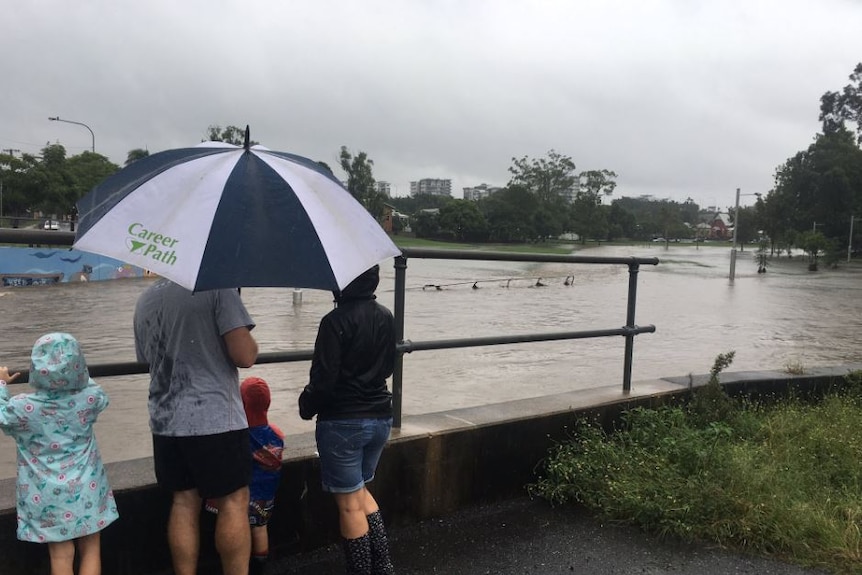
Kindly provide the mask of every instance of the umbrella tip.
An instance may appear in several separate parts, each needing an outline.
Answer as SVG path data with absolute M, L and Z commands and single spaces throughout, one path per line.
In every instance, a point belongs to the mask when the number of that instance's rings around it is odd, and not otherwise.
M 248 124 L 245 129 L 245 135 L 244 144 L 243 146 L 246 151 L 249 150 L 250 146 L 250 129 Z

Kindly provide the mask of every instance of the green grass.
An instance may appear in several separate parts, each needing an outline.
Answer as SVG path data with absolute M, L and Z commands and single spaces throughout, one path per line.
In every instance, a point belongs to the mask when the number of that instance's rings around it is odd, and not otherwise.
M 686 404 L 651 409 L 637 408 L 626 413 L 620 429 L 609 433 L 589 421 L 578 422 L 570 440 L 553 446 L 539 481 L 529 486 L 530 492 L 556 503 L 578 502 L 610 519 L 633 524 L 650 531 L 687 540 L 706 541 L 741 550 L 775 557 L 800 565 L 825 569 L 834 573 L 859 573 L 862 562 L 862 440 L 862 395 L 858 392 L 860 375 L 852 373 L 850 391 L 836 392 L 812 403 L 786 398 L 770 404 L 737 402 L 715 395 Z

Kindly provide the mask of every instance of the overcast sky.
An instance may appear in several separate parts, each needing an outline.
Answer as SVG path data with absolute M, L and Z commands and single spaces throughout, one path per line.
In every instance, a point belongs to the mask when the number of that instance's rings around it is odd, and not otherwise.
M 0 148 L 36 153 L 48 142 L 64 144 L 70 156 L 91 148 L 91 136 L 84 127 L 48 120 L 49 115 L 85 123 L 94 131 L 96 151 L 122 166 L 130 149 L 145 148 L 152 152 L 198 144 L 210 124 L 251 126 L 251 137 L 267 147 L 325 161 L 337 171 L 340 146 L 373 158 L 375 179 L 390 181 L 400 195 L 407 195 L 411 179 L 451 178 L 455 198 L 466 185 L 506 185 L 513 156 L 543 157 L 551 148 L 573 158 L 578 170 L 609 169 L 619 174 L 615 197 L 644 195 L 725 207 L 732 205 L 737 186 L 743 194 L 770 190 L 776 166 L 809 144 L 818 130 L 819 97 L 826 91 L 842 89 L 862 55 L 862 2 L 851 0 L 558 0 L 552 1 L 432 0 L 77 0 L 4 0 L 0 20 Z

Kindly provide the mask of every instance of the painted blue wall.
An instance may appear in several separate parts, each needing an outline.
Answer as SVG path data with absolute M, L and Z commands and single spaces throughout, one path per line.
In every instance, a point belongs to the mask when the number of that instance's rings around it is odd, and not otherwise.
M 141 277 L 146 273 L 143 269 L 115 259 L 73 249 L 52 247 L 42 248 L 0 247 L 0 286 L 28 285 L 28 280 L 15 278 L 16 274 L 23 276 L 43 274 L 62 274 L 59 282 L 82 281 L 96 281 L 135 277 Z

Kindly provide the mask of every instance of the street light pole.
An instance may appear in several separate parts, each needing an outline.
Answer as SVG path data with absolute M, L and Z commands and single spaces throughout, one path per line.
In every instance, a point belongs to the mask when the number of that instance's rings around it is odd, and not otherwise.
M 851 215 L 850 222 L 850 229 L 848 241 L 847 258 L 847 263 L 851 263 L 852 248 L 853 232 L 854 222 L 856 218 L 854 215 Z
M 90 131 L 92 140 L 92 152 L 95 153 L 95 137 L 92 129 L 87 125 L 81 122 L 74 121 L 62 119 L 58 116 L 56 117 L 49 117 L 48 119 L 51 121 L 57 121 L 74 124 L 82 126 L 86 128 Z
M 740 194 L 740 188 L 736 188 L 736 193 L 734 219 L 733 240 L 732 238 L 733 245 L 731 253 L 730 268 L 729 279 L 732 284 L 735 278 L 735 271 L 737 255 L 737 233 L 740 222 L 740 208 L 739 204 L 741 195 L 752 196 L 756 196 L 760 198 L 762 194 L 758 192 L 747 194 Z
M 734 226 L 732 240 L 732 248 L 730 262 L 729 279 L 732 284 L 735 278 L 735 271 L 737 255 L 737 233 L 739 226 L 739 212 L 740 192 L 740 188 L 736 188 L 734 219 Z

